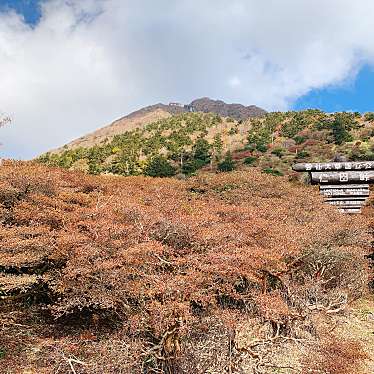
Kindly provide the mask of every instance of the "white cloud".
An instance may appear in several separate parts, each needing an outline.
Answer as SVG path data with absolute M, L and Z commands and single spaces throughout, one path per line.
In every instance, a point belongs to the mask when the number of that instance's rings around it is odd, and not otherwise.
M 362 65 L 374 63 L 374 30 L 372 23 L 374 4 L 371 0 L 281 0 L 173 0 L 48 0 L 43 3 L 41 21 L 34 27 L 30 27 L 15 13 L 0 13 L 0 109 L 12 115 L 13 125 L 1 130 L 4 155 L 16 157 L 30 157 L 73 139 L 139 107 L 161 101 L 175 101 L 188 102 L 197 97 L 208 96 L 234 102 L 259 105 L 267 109 L 284 110 L 297 98 L 315 88 L 320 88 L 353 78 Z
M 233 87 L 233 88 L 241 85 L 241 80 L 236 76 L 229 78 L 228 84 L 232 87 Z

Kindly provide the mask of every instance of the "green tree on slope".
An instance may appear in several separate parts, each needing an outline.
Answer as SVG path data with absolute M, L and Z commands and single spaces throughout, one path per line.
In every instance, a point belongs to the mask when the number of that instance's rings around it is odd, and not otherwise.
M 173 166 L 169 163 L 165 157 L 161 156 L 154 156 L 150 161 L 144 171 L 145 175 L 155 177 L 170 177 L 174 175 L 175 175 L 175 170 Z
M 227 153 L 223 161 L 218 164 L 218 170 L 222 172 L 226 172 L 231 171 L 235 169 L 235 164 L 233 160 L 230 152 L 227 152 Z

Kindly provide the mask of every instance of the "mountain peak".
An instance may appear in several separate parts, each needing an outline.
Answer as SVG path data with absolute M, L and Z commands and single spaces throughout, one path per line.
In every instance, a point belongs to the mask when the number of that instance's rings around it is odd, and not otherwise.
M 139 128 L 143 128 L 147 124 L 163 119 L 172 115 L 176 115 L 187 112 L 195 112 L 214 113 L 224 117 L 230 117 L 239 121 L 254 117 L 260 117 L 266 114 L 266 111 L 254 105 L 249 106 L 245 106 L 241 104 L 227 104 L 220 100 L 213 100 L 207 97 L 203 97 L 195 100 L 188 104 L 184 104 L 176 102 L 171 102 L 168 104 L 159 103 L 142 108 L 116 120 L 110 124 L 91 133 L 74 140 L 62 147 L 51 151 L 53 153 L 60 153 L 67 149 L 79 148 L 80 147 L 86 148 L 94 146 L 96 144 L 100 144 L 106 139 L 111 139 L 116 135 Z
M 171 102 L 167 104 L 160 103 L 146 107 L 132 113 L 124 118 L 127 118 L 141 114 L 148 113 L 157 109 L 160 109 L 173 115 L 185 112 L 195 112 L 214 113 L 224 117 L 230 117 L 237 120 L 244 120 L 255 117 L 261 117 L 267 113 L 265 110 L 254 105 L 247 106 L 235 103 L 228 104 L 221 100 L 215 100 L 208 97 L 204 97 L 193 100 L 190 104 L 184 104 L 177 102 Z
M 206 112 L 212 112 L 224 117 L 229 117 L 233 118 L 237 120 L 245 120 L 249 118 L 262 116 L 266 114 L 266 111 L 254 105 L 246 106 L 236 103 L 228 104 L 221 100 L 214 100 L 207 97 L 202 97 L 204 98 L 197 99 L 191 102 L 189 106 L 193 108 L 193 111 Z

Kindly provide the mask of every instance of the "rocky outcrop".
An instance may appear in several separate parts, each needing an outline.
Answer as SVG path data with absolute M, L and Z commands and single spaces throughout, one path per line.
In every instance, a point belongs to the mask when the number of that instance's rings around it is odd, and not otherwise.
M 207 98 L 203 98 L 192 101 L 189 106 L 195 111 L 208 112 L 215 113 L 221 116 L 225 117 L 229 117 L 233 118 L 237 120 L 245 120 L 249 118 L 264 116 L 268 112 L 254 105 L 246 106 L 239 104 L 227 104 L 220 100 L 214 100 Z

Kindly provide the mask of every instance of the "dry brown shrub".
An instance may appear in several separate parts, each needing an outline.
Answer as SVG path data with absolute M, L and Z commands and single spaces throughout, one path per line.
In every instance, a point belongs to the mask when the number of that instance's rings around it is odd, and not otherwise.
M 304 368 L 303 373 L 308 374 L 320 373 L 327 374 L 357 374 L 364 373 L 360 368 L 364 359 L 368 359 L 368 355 L 363 350 L 359 342 L 331 335 L 323 338 L 318 346 L 311 350 L 308 356 L 304 358 L 303 364 Z
M 286 281 L 291 305 L 298 310 L 308 311 L 323 311 L 324 313 L 331 314 L 339 313 L 345 310 L 350 302 L 362 296 L 367 291 L 368 275 L 368 266 L 363 253 L 359 251 L 354 252 L 344 247 L 339 249 L 326 246 L 324 247 L 312 248 L 307 251 L 294 263 Z
M 51 335 L 86 329 L 95 330 L 95 336 L 101 336 L 103 327 L 123 331 L 125 341 L 137 347 L 133 365 L 143 365 L 143 372 L 155 372 L 183 367 L 185 344 L 191 354 L 195 327 L 199 325 L 200 341 L 210 336 L 205 321 L 214 320 L 232 335 L 240 318 L 254 317 L 273 324 L 273 331 L 292 336 L 293 321 L 313 312 L 309 307 L 313 305 L 308 287 L 313 282 L 318 284 L 318 295 L 347 295 L 346 303 L 364 290 L 365 263 L 362 259 L 369 239 L 363 217 L 340 216 L 334 208 L 323 205 L 317 191 L 291 185 L 286 180 L 265 175 L 255 170 L 228 174 L 206 175 L 187 181 L 139 177 L 123 178 L 90 176 L 36 165 L 32 163 L 6 163 L 0 170 L 0 196 L 5 196 L 1 215 L 6 217 L 0 229 L 0 270 L 4 277 L 1 286 L 4 297 L 19 296 L 11 311 L 22 310 L 28 300 L 25 296 L 25 274 L 42 281 L 42 288 L 33 288 L 33 311 L 44 318 Z M 329 298 L 321 304 L 328 308 Z M 113 355 L 108 353 L 107 360 L 114 360 Z M 110 349 L 103 342 L 102 349 Z
M 267 294 L 263 294 L 257 297 L 256 300 L 259 306 L 259 311 L 260 309 L 261 314 L 265 320 L 281 324 L 286 322 L 290 318 L 291 311 L 284 299 L 280 294 L 274 293 Z

